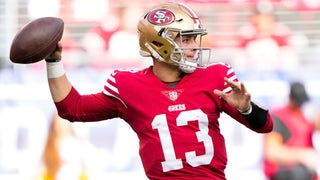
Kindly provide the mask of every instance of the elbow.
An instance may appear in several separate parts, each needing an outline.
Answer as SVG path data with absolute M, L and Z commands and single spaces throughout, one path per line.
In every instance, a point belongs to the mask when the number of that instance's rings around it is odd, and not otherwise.
M 274 125 L 273 120 L 268 112 L 268 119 L 265 126 L 266 128 L 266 133 L 269 133 L 273 131 Z
M 58 112 L 59 116 L 62 118 L 71 122 L 77 122 L 82 121 L 78 118 L 79 117 L 75 115 L 70 113 L 66 113 Z

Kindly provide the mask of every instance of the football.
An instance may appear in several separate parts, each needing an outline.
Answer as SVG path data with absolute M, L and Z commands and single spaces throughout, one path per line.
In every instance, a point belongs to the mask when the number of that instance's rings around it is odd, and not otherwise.
M 55 17 L 43 17 L 34 20 L 30 22 L 17 32 L 11 44 L 10 53 L 10 59 L 13 63 L 26 64 L 34 63 L 42 60 L 52 53 L 55 49 L 57 44 L 61 39 L 63 34 L 64 28 L 64 22 L 62 19 Z

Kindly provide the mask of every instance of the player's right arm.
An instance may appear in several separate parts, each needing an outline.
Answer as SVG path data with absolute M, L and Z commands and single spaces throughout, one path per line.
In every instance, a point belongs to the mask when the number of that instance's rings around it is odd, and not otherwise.
M 59 42 L 56 49 L 50 56 L 46 57 L 47 69 L 47 73 L 49 88 L 54 102 L 59 102 L 63 100 L 69 93 L 71 91 L 72 85 L 67 78 L 64 71 L 63 64 L 61 61 L 62 46 Z
M 72 122 L 77 121 L 85 122 L 92 121 L 98 121 L 118 117 L 119 110 L 123 108 L 123 104 L 119 100 L 114 97 L 108 96 L 102 92 L 100 92 L 93 94 L 82 95 L 73 87 L 71 83 L 68 79 L 65 73 L 61 59 L 62 46 L 58 43 L 56 50 L 50 55 L 46 58 L 47 70 L 47 74 L 50 92 L 56 107 L 58 111 L 59 116 Z
M 51 95 L 55 103 L 58 102 L 62 101 L 70 92 L 72 87 L 71 83 L 70 83 L 65 74 L 61 76 L 56 78 L 48 78 L 49 90 L 50 88 Z

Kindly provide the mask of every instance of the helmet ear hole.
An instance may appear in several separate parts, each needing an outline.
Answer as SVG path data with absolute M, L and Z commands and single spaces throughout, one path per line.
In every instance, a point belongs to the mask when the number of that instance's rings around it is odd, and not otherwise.
M 158 48 L 159 48 L 159 51 L 161 47 L 162 49 L 164 46 L 164 44 L 157 41 L 152 41 L 152 44 Z M 168 54 L 168 50 L 163 50 L 163 52 L 166 56 Z
M 164 45 L 161 43 L 156 41 L 152 41 L 153 42 L 151 43 L 157 47 L 162 47 Z

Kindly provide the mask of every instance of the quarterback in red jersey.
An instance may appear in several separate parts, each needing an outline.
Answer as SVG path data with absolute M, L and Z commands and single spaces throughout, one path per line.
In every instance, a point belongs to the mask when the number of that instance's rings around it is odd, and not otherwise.
M 139 153 L 142 161 L 146 176 L 150 179 L 196 179 L 200 180 L 209 179 L 222 180 L 226 179 L 224 172 L 227 162 L 227 157 L 224 139 L 220 132 L 218 119 L 222 112 L 226 113 L 243 125 L 259 133 L 266 133 L 272 131 L 273 123 L 268 111 L 258 106 L 251 101 L 251 96 L 247 91 L 243 83 L 239 82 L 233 69 L 228 64 L 218 63 L 209 65 L 210 48 L 201 47 L 201 39 L 206 33 L 196 13 L 184 4 L 176 3 L 163 3 L 153 7 L 142 16 L 138 23 L 138 29 L 141 55 L 152 57 L 154 63 L 150 67 L 139 70 L 115 70 L 107 79 L 102 92 L 88 95 L 80 95 L 67 78 L 61 60 L 62 45 L 58 44 L 57 50 L 46 58 L 48 80 L 51 94 L 60 116 L 72 122 L 77 121 L 86 122 L 99 121 L 119 117 L 128 123 L 138 136 L 140 143 Z

